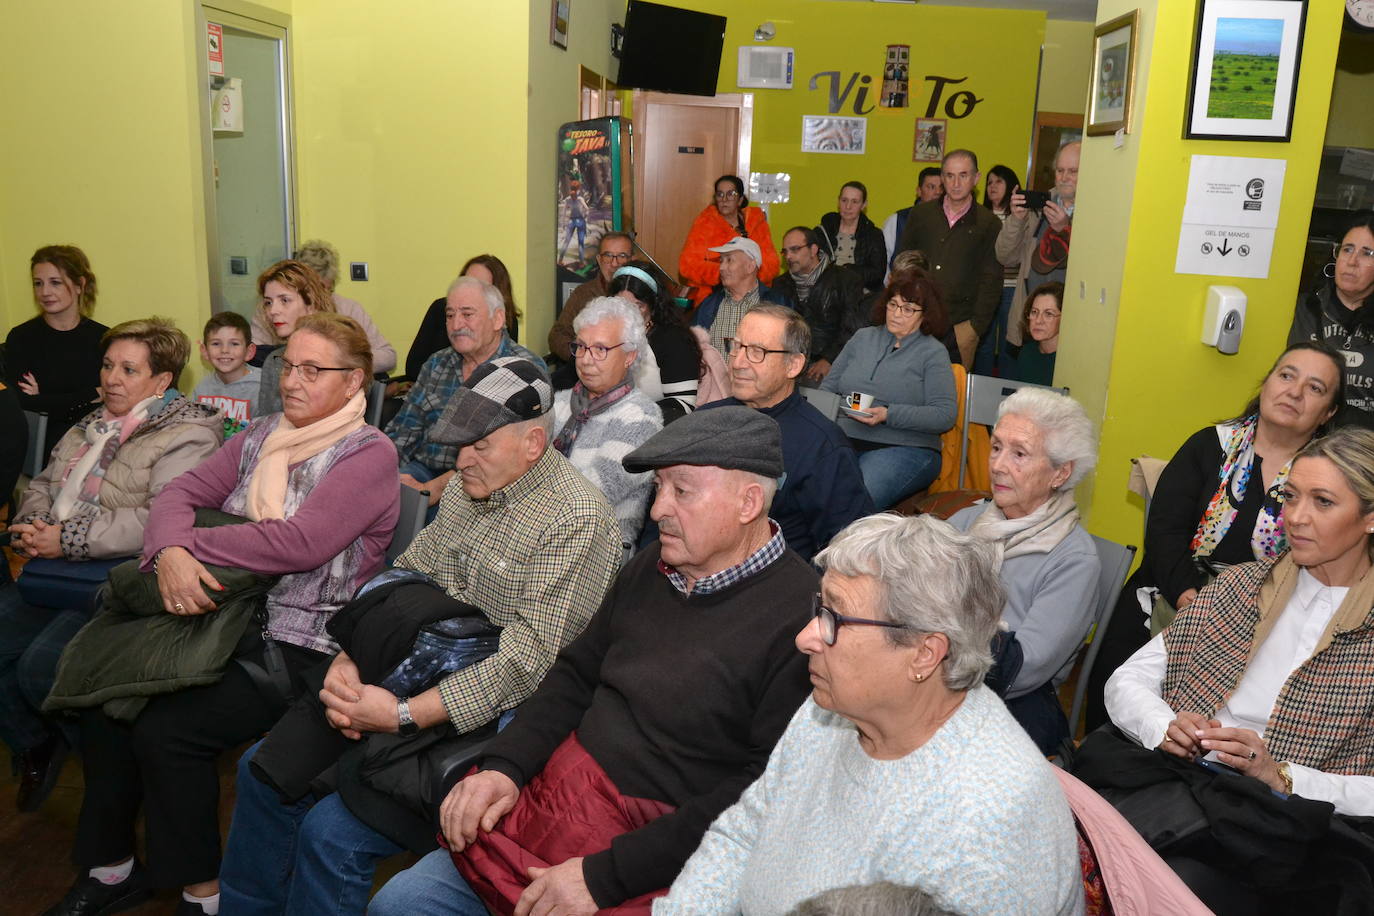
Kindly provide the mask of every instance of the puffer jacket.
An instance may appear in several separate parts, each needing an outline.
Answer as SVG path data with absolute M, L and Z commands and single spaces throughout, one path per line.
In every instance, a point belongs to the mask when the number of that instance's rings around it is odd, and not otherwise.
M 857 273 L 865 290 L 870 291 L 882 288 L 888 262 L 888 254 L 882 230 L 872 222 L 865 213 L 860 213 L 855 237 L 854 263 L 843 268 Z M 840 224 L 840 214 L 833 211 L 824 215 L 815 230 L 820 237 L 822 247 L 834 263 Z
M 144 529 L 152 501 L 171 480 L 207 459 L 223 441 L 223 416 L 218 410 L 189 401 L 173 389 L 120 447 L 107 470 L 99 491 L 100 509 L 82 504 L 75 515 L 62 523 L 61 544 L 64 558 L 76 561 L 138 555 L 142 549 Z M 67 467 L 84 441 L 86 426 L 100 417 L 99 409 L 87 415 L 60 439 L 43 471 L 31 482 L 20 503 L 15 520 L 26 524 L 38 519 L 55 525 L 51 509 L 58 496 Z
M 106 714 L 119 721 L 133 721 L 153 696 L 218 682 L 248 627 L 265 607 L 266 594 L 277 578 L 241 569 L 212 565 L 205 567 L 224 588 L 215 594 L 216 611 L 187 617 L 165 613 L 155 572 L 141 573 L 137 559 L 116 566 L 109 574 L 108 587 L 101 609 L 69 642 L 59 662 L 55 682 L 42 708 L 46 712 L 101 706 Z M 211 509 L 197 510 L 196 527 L 244 523 L 246 519 Z
M 719 269 L 719 253 L 709 251 L 711 247 L 721 246 L 739 234 L 738 228 L 725 220 L 714 205 L 710 203 L 694 220 L 679 259 L 679 272 L 683 280 L 696 288 L 693 298 L 694 304 L 699 305 L 713 292 L 720 282 Z M 770 285 L 779 273 L 780 255 L 774 244 L 766 217 L 757 207 L 748 206 L 741 210 L 747 236 L 760 246 L 762 261 L 757 274 L 761 283 Z

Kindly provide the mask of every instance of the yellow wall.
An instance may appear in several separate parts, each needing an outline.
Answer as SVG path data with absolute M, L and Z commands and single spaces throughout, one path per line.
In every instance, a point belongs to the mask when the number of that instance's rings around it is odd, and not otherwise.
M 625 0 L 577 0 L 572 5 L 567 50 L 558 48 L 549 42 L 549 1 L 530 0 L 528 39 L 528 106 L 526 126 L 526 257 L 527 294 L 521 301 L 527 315 L 521 334 L 537 353 L 545 353 L 548 331 L 554 320 L 554 275 L 556 132 L 561 124 L 578 119 L 580 66 L 614 81 L 619 66 L 610 53 L 610 23 L 624 21 Z
M 337 291 L 363 303 L 403 360 L 426 306 L 440 296 L 469 256 L 493 252 L 512 268 L 518 301 L 523 301 L 525 236 L 520 222 L 525 208 L 525 90 L 527 9 L 523 6 L 446 0 L 409 0 L 404 12 L 365 0 L 294 0 L 292 9 L 299 228 L 302 238 L 323 237 L 338 247 L 342 261 L 369 261 L 372 279 L 360 284 L 341 278 Z
M 0 254 L 5 261 L 0 288 L 0 319 L 8 327 L 34 315 L 27 260 L 42 244 L 71 242 L 82 247 L 91 259 L 101 291 L 94 317 L 107 325 L 153 313 L 170 316 L 184 328 L 200 327 L 208 310 L 203 195 L 201 179 L 195 60 L 191 46 L 195 10 L 183 0 L 140 0 L 136 17 L 125 4 L 26 1 L 6 4 L 0 38 L 0 122 L 6 124 L 0 172 Z
M 1044 52 L 1038 110 L 1047 112 L 1082 113 L 1085 109 L 1091 64 L 1094 23 L 1049 19 L 1045 25 Z
M 946 117 L 942 106 L 951 93 L 967 89 L 983 99 L 966 119 L 949 119 L 948 148 L 967 147 L 977 151 L 983 169 L 1002 161 L 1024 172 L 1033 117 L 1036 66 L 1046 18 L 1042 12 L 789 0 L 693 0 L 674 4 L 729 17 L 718 85 L 718 92 L 754 91 L 752 170 L 792 174 L 791 201 L 771 207 L 769 222 L 776 236 L 792 224 L 814 225 L 824 213 L 834 210 L 840 185 L 848 179 L 861 179 L 869 189 L 868 215 L 879 225 L 893 210 L 911 205 L 918 172 L 931 163 L 912 163 L 915 118 L 925 114 L 932 84 L 924 76 L 967 77 L 966 83 L 945 86 L 936 117 Z M 816 72 L 839 70 L 841 89 L 852 73 L 870 76 L 867 105 L 878 104 L 886 44 L 912 45 L 912 106 L 904 109 L 877 108 L 868 115 L 867 153 L 863 156 L 800 153 L 802 116 L 828 114 L 830 79 L 822 80 L 814 92 L 807 87 Z M 776 38 L 768 44 L 796 49 L 793 90 L 740 90 L 735 83 L 739 45 L 754 45 L 753 31 L 764 20 L 776 23 Z M 837 116 L 853 116 L 852 100 L 860 87 L 858 81 Z M 930 41 L 931 35 L 967 35 L 968 42 Z M 710 189 L 702 189 L 703 205 Z
M 1309 6 L 1291 144 L 1181 140 L 1191 48 L 1177 37 L 1193 33 L 1191 4 L 1103 0 L 1097 14 L 1102 22 L 1137 6 L 1141 9 L 1141 48 L 1149 64 L 1138 73 L 1136 125 L 1123 150 L 1112 149 L 1112 137 L 1088 138 L 1084 150 L 1057 384 L 1068 384 L 1102 426 L 1100 461 L 1094 487 L 1078 493 L 1093 532 L 1124 542 L 1140 543 L 1142 520 L 1140 502 L 1125 495 L 1130 457 L 1145 453 L 1167 458 L 1194 430 L 1238 411 L 1282 346 L 1291 319 L 1324 132 L 1341 19 L 1340 9 Z M 1220 279 L 1172 272 L 1192 154 L 1287 158 L 1288 163 L 1269 279 L 1264 280 Z M 1214 282 L 1239 286 L 1250 298 L 1241 353 L 1227 357 L 1199 342 L 1206 287 Z M 1107 306 L 1096 305 L 1095 290 L 1106 287 Z M 1088 285 L 1088 301 L 1078 299 L 1078 282 Z
M 1374 97 L 1374 38 L 1347 32 L 1342 35 L 1332 90 L 1326 138 L 1327 145 L 1374 148 L 1374 118 L 1370 118 L 1370 99 Z

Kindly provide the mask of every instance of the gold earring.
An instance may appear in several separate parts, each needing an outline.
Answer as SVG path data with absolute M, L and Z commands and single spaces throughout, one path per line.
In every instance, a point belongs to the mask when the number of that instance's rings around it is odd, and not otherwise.
M 924 678 L 924 675 L 918 674 L 914 677 L 917 682 L 922 682 Z

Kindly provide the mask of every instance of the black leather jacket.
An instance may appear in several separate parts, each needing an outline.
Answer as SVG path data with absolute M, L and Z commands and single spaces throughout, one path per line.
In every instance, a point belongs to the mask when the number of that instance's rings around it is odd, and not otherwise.
M 806 320 L 812 332 L 810 359 L 815 360 L 824 359 L 832 363 L 855 330 L 868 324 L 858 313 L 864 289 L 856 271 L 835 266 L 832 261 L 825 269 L 811 288 L 805 301 L 798 296 L 795 282 L 790 273 L 785 273 L 775 281 L 772 288 L 797 303 L 798 310 Z
M 881 289 L 888 264 L 888 254 L 881 228 L 875 225 L 864 213 L 860 213 L 856 231 L 854 264 L 844 268 L 858 273 L 864 289 L 869 291 Z M 820 238 L 821 245 L 833 262 L 841 215 L 833 211 L 824 215 L 815 231 Z

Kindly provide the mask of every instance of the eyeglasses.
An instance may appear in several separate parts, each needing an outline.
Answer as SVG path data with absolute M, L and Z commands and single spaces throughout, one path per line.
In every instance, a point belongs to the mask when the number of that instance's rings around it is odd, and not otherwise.
M 607 261 L 612 261 L 621 263 L 628 262 L 632 257 L 631 253 L 622 253 L 600 252 L 597 256 L 600 260 Z
M 322 367 L 309 364 L 295 364 L 282 359 L 281 378 L 286 380 L 294 371 L 298 371 L 302 379 L 308 383 L 314 383 L 318 378 L 321 371 L 338 371 L 349 372 L 354 371 L 354 367 Z
M 905 625 L 887 621 L 842 615 L 822 603 L 822 597 L 818 592 L 813 598 L 813 617 L 819 621 L 819 633 L 826 646 L 835 646 L 838 630 L 841 625 L 857 625 L 878 626 L 895 629 L 910 629 Z
M 1374 249 L 1364 246 L 1358 246 L 1351 244 L 1333 244 L 1333 257 L 1338 258 L 1343 257 L 1354 260 L 1358 263 L 1363 265 L 1374 262 Z
M 570 345 L 571 356 L 576 360 L 584 351 L 595 361 L 604 361 L 611 350 L 624 346 L 624 342 L 609 347 L 602 345 L 588 345 L 575 340 Z
M 739 192 L 734 190 L 730 190 L 726 191 L 716 191 L 714 195 L 716 199 L 733 199 L 741 196 Z
M 791 246 L 783 246 L 780 250 L 785 255 L 790 254 L 794 255 L 810 247 L 810 246 L 806 244 Z
M 916 314 L 924 311 L 923 307 L 904 304 L 893 301 L 889 301 L 886 306 L 887 310 L 892 311 L 896 311 L 904 317 L 911 317 Z
M 758 345 L 742 344 L 732 338 L 726 340 L 727 354 L 731 355 L 738 350 L 742 350 L 750 363 L 761 364 L 769 354 L 790 354 L 796 352 L 785 349 L 771 349 Z

